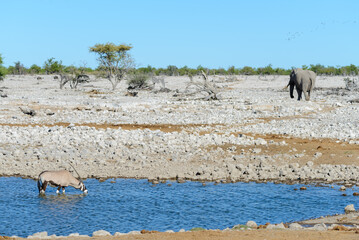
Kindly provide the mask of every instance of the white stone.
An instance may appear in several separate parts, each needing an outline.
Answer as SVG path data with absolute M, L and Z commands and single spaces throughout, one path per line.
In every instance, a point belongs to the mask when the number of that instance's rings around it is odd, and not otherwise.
M 246 226 L 250 227 L 251 228 L 257 228 L 257 223 L 254 221 L 247 221 Z
M 103 230 L 99 230 L 94 232 L 93 233 L 92 235 L 93 237 L 98 236 L 111 236 L 111 233 L 107 231 Z
M 301 224 L 296 223 L 292 223 L 289 225 L 289 229 L 294 230 L 299 230 L 304 228 L 300 225 Z
M 319 224 L 315 224 L 312 228 L 309 229 L 320 231 L 324 231 L 328 230 L 327 226 L 323 223 Z
M 311 167 L 315 164 L 311 161 L 309 161 L 305 164 L 309 167 Z
M 285 227 L 283 223 L 279 223 L 281 224 L 271 224 L 267 225 L 266 229 L 285 229 Z
M 35 233 L 32 235 L 31 235 L 27 237 L 31 239 L 34 238 L 40 238 L 38 239 L 48 238 L 48 234 L 45 230 L 44 232 L 39 232 Z
M 80 235 L 79 233 L 72 233 L 68 235 L 71 236 L 75 236 L 73 237 L 77 236 L 81 236 Z
M 344 210 L 345 210 L 345 213 L 349 213 L 354 212 L 356 211 L 354 207 L 354 204 L 349 204 L 351 205 L 347 205 Z

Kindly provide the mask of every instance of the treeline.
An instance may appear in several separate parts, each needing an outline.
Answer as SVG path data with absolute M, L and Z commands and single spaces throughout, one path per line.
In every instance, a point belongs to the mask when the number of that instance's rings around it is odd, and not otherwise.
M 173 65 L 170 65 L 165 68 L 156 68 L 151 66 L 134 68 L 129 71 L 129 74 L 141 74 L 175 76 L 192 76 L 199 75 L 203 71 L 210 75 L 289 75 L 292 69 L 277 68 L 273 68 L 271 64 L 264 67 L 255 68 L 248 66 L 241 68 L 237 68 L 234 66 L 228 67 L 227 69 L 223 68 L 211 69 L 201 66 L 196 67 L 198 68 L 190 68 L 186 66 L 179 68 Z M 68 66 L 63 65 L 61 61 L 58 61 L 53 58 L 49 58 L 42 67 L 34 64 L 27 68 L 19 61 L 14 63 L 14 65 L 7 67 L 2 67 L 2 73 L 18 75 L 29 74 L 45 74 L 70 73 L 79 72 L 89 74 L 94 74 L 103 70 L 101 67 L 94 69 L 85 66 L 77 67 L 72 65 Z M 339 66 L 335 67 L 331 66 L 324 66 L 320 64 L 306 66 L 305 64 L 300 68 L 311 70 L 317 73 L 317 75 L 325 75 L 329 76 L 334 75 L 358 75 L 359 67 L 352 64 L 348 66 Z
M 255 68 L 248 66 L 241 68 L 237 68 L 234 66 L 227 68 L 210 69 L 200 66 L 194 69 L 186 66 L 179 68 L 173 65 L 170 65 L 166 68 L 156 68 L 149 66 L 145 67 L 141 67 L 133 70 L 134 72 L 139 73 L 159 75 L 175 76 L 192 75 L 200 75 L 202 71 L 206 72 L 209 75 L 289 75 L 293 69 L 273 68 L 271 64 L 264 67 Z M 319 75 L 358 75 L 359 67 L 352 64 L 352 65 L 340 67 L 341 66 L 334 67 L 330 66 L 326 67 L 319 64 L 307 66 L 303 65 L 301 68 L 314 71 Z

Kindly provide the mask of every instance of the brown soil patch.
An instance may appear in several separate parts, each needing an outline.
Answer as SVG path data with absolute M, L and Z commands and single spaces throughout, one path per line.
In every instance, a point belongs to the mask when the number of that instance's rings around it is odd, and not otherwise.
M 313 161 L 314 165 L 327 164 L 331 164 L 335 165 L 339 164 L 352 165 L 358 165 L 359 155 L 359 145 L 345 143 L 343 142 L 331 139 L 305 139 L 271 134 L 267 135 L 252 135 L 256 138 L 262 138 L 268 141 L 272 140 L 275 142 L 280 142 L 284 141 L 288 145 L 281 146 L 270 144 L 263 148 L 264 152 L 269 155 L 273 155 L 277 154 L 286 153 L 294 155 L 295 154 L 304 154 L 304 157 L 298 157 L 298 163 L 304 164 L 308 161 Z M 316 153 L 320 153 L 320 156 L 315 156 Z
M 91 94 L 89 95 L 98 94 L 105 94 L 105 92 L 102 92 L 95 89 L 92 90 L 85 93 L 87 94 Z
M 239 154 L 243 153 L 251 155 L 282 156 L 289 155 L 297 157 L 289 161 L 293 163 L 298 163 L 302 165 L 306 164 L 308 161 L 312 161 L 314 165 L 327 164 L 337 165 L 341 164 L 350 165 L 359 165 L 359 145 L 347 143 L 331 139 L 305 139 L 274 134 L 262 135 L 258 134 L 244 133 L 244 135 L 251 136 L 256 139 L 261 138 L 266 140 L 269 144 L 264 146 L 260 145 L 248 145 L 250 146 L 226 144 L 219 146 L 212 146 L 208 147 L 209 150 L 221 147 L 224 151 L 235 145 L 236 149 L 235 154 Z M 277 143 L 285 142 L 285 144 L 278 145 L 276 144 L 270 143 L 270 141 Z M 254 148 L 261 149 L 259 153 L 254 152 Z M 288 157 L 284 160 L 288 163 Z M 241 133 L 233 133 L 237 135 Z
M 76 126 L 82 126 L 93 127 L 97 129 L 104 129 L 108 128 L 115 129 L 121 128 L 125 130 L 135 130 L 139 129 L 143 130 L 144 129 L 148 129 L 153 131 L 158 130 L 165 132 L 179 132 L 186 129 L 186 128 L 190 128 L 204 126 L 208 126 L 208 124 L 189 124 L 183 125 L 161 124 L 108 124 L 86 123 L 82 123 L 80 124 L 73 124 Z M 7 124 L 0 123 L 0 126 L 21 127 L 33 127 L 37 126 L 42 127 L 46 126 L 47 127 L 51 127 L 58 126 L 67 127 L 71 124 L 70 123 L 58 122 L 59 123 L 51 124 L 11 124 L 5 123 Z M 216 125 L 212 125 L 210 126 L 214 126 Z

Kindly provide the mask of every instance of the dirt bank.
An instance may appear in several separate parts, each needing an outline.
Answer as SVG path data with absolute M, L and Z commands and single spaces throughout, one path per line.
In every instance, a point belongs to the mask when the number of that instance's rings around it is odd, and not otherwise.
M 244 231 L 200 231 L 196 232 L 174 233 L 155 233 L 136 235 L 126 235 L 115 237 L 111 236 L 101 237 L 75 237 L 57 238 L 55 239 L 72 240 L 78 240 L 80 239 L 85 240 L 89 239 L 100 240 L 175 240 L 196 240 L 194 239 L 203 240 L 239 240 L 237 239 L 246 240 L 304 240 L 323 240 L 321 239 L 330 240 L 357 240 L 359 236 L 358 232 L 354 231 L 324 231 L 302 230 L 248 230 Z

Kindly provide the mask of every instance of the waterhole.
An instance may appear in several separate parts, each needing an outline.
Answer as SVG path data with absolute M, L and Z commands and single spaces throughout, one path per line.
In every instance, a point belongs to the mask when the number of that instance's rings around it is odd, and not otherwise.
M 197 182 L 178 183 L 169 181 L 155 186 L 145 180 L 123 179 L 111 179 L 104 182 L 89 178 L 85 182 L 90 194 L 84 195 L 81 191 L 68 187 L 65 194 L 56 194 L 56 189 L 49 186 L 44 196 L 39 195 L 35 180 L 12 177 L 0 177 L 0 235 L 27 237 L 35 232 L 47 231 L 49 235 L 67 235 L 74 233 L 90 235 L 95 231 L 102 229 L 112 233 L 121 232 L 139 231 L 143 229 L 162 231 L 171 230 L 178 231 L 182 229 L 189 230 L 195 227 L 201 227 L 207 229 L 222 229 L 239 224 L 244 224 L 249 220 L 253 220 L 258 224 L 288 222 L 296 221 L 339 213 L 343 213 L 344 207 L 349 204 L 356 204 L 359 199 L 351 194 L 358 189 L 347 189 L 347 196 L 343 197 L 338 186 L 317 187 L 308 185 L 305 191 L 296 190 L 305 185 L 291 185 L 267 183 L 241 183 L 219 184 L 208 183 L 204 186 Z

